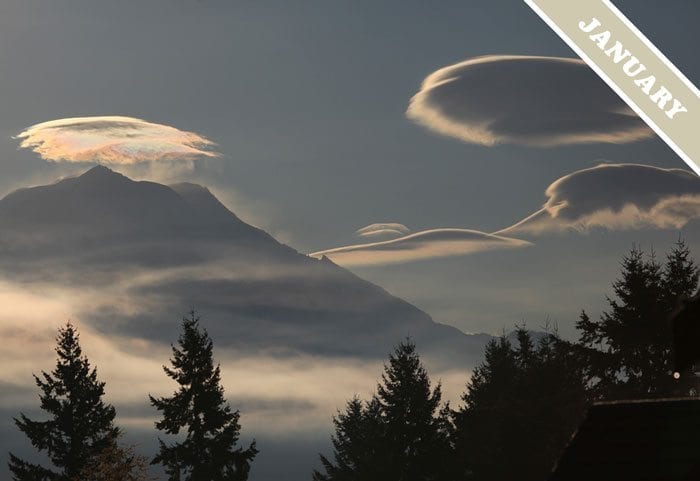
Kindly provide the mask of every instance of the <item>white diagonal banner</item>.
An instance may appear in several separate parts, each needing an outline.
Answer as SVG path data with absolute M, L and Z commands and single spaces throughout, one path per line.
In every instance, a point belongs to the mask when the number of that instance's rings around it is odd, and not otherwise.
M 700 176 L 700 92 L 636 27 L 608 0 L 524 0 L 666 143 L 696 172 Z

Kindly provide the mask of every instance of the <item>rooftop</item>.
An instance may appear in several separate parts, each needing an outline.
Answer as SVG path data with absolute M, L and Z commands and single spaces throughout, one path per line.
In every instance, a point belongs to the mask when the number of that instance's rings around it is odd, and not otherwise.
M 683 398 L 608 402 L 595 404 L 591 408 L 563 454 L 549 481 L 700 481 L 700 399 Z

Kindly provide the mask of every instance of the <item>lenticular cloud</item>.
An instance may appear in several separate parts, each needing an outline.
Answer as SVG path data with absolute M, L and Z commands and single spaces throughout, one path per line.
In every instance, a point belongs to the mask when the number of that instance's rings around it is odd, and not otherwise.
M 21 140 L 20 147 L 32 150 L 48 161 L 59 162 L 94 162 L 113 165 L 127 165 L 164 160 L 190 160 L 201 157 L 217 157 L 217 153 L 211 150 L 214 144 L 203 136 L 166 125 L 148 122 L 137 118 L 114 116 L 98 116 L 94 117 L 67 118 L 50 121 L 34 125 L 19 134 L 17 138 Z
M 495 233 L 501 235 L 541 234 L 550 231 L 574 230 L 587 231 L 593 228 L 613 230 L 654 229 L 680 229 L 693 220 L 700 219 L 700 178 L 689 170 L 673 168 L 669 169 L 639 164 L 602 164 L 597 166 L 573 172 L 556 180 L 546 190 L 547 201 L 541 209 L 512 226 Z
M 465 255 L 487 251 L 527 247 L 533 244 L 526 241 L 468 229 L 447 228 L 422 231 L 385 241 L 351 245 L 329 249 L 309 254 L 312 257 L 318 258 L 327 257 L 333 261 L 344 266 L 364 266 L 403 263 L 436 258 Z
M 411 99 L 406 115 L 414 121 L 438 133 L 479 145 L 515 144 L 546 147 L 603 142 L 620 144 L 642 140 L 653 135 L 652 131 L 582 60 L 567 58 L 503 55 L 493 55 L 470 59 L 435 71 L 424 80 L 418 93 Z
M 399 223 L 375 223 L 359 229 L 354 233 L 360 237 L 374 238 L 387 237 L 400 237 L 406 235 L 410 232 L 410 229 L 404 225 Z

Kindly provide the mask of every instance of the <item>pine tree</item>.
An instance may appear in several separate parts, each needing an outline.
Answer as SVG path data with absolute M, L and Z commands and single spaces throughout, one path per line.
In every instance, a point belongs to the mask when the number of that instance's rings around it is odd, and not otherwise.
M 690 295 L 698 286 L 698 271 L 684 242 L 680 238 L 667 257 L 666 266 L 661 266 L 656 260 L 653 252 L 646 259 L 642 250 L 635 247 L 622 261 L 621 277 L 613 283 L 614 298 L 607 298 L 609 309 L 597 320 L 591 320 L 584 310 L 577 325 L 580 335 L 579 347 L 586 358 L 589 379 L 597 399 L 641 398 L 686 395 L 694 388 L 687 383 L 695 384 L 693 376 L 684 376 L 684 383 L 674 382 L 671 376 L 672 368 L 672 332 L 668 319 L 678 299 Z
M 457 474 L 457 479 L 472 479 L 484 481 L 535 481 L 546 479 L 557 458 L 580 420 L 586 406 L 586 388 L 584 378 L 572 347 L 553 333 L 546 334 L 535 344 L 530 333 L 523 328 L 517 328 L 515 346 L 505 335 L 487 344 L 484 362 L 475 369 L 462 398 L 463 406 L 453 413 Z
M 239 412 L 231 410 L 225 399 L 220 377 L 220 367 L 213 362 L 213 344 L 207 332 L 199 327 L 199 319 L 193 311 L 189 317 L 182 320 L 182 332 L 178 341 L 178 347 L 172 346 L 171 367 L 163 366 L 165 373 L 179 384 L 179 389 L 170 397 L 157 398 L 150 396 L 151 404 L 164 416 L 156 424 L 157 429 L 171 435 L 177 435 L 186 427 L 186 438 L 182 441 L 169 445 L 161 440 L 159 452 L 152 462 L 162 464 L 171 481 L 245 481 L 248 477 L 251 463 L 258 452 L 254 442 L 246 449 L 236 446 L 240 436 Z
M 381 382 L 378 386 L 377 396 L 386 425 L 385 439 L 387 451 L 387 463 L 397 480 L 418 480 L 423 481 L 444 479 L 445 474 L 442 470 L 446 467 L 445 463 L 448 449 L 448 442 L 442 429 L 442 422 L 440 418 L 441 388 L 439 384 L 432 390 L 428 375 L 421 362 L 414 343 L 409 340 L 399 345 L 389 359 L 389 365 L 385 367 Z
M 348 402 L 344 413 L 340 413 L 332 419 L 336 432 L 331 438 L 334 450 L 334 457 L 332 461 L 322 454 L 320 458 L 325 474 L 319 471 L 313 471 L 313 481 L 332 481 L 341 480 L 364 481 L 373 481 L 379 479 L 391 479 L 387 469 L 386 459 L 383 459 L 384 452 L 385 426 L 383 422 L 380 405 L 376 397 L 366 403 L 355 397 Z
M 14 420 L 19 429 L 28 437 L 34 447 L 46 454 L 53 465 L 52 469 L 28 462 L 10 454 L 9 467 L 15 481 L 74 481 L 86 466 L 96 455 L 114 444 L 120 431 L 114 424 L 115 408 L 103 401 L 105 383 L 98 380 L 95 367 L 91 369 L 89 361 L 82 353 L 77 330 L 70 322 L 58 332 L 56 350 L 58 357 L 55 369 L 50 373 L 42 372 L 41 376 L 33 376 L 40 391 L 41 409 L 49 415 L 49 420 L 35 421 L 22 414 Z
M 332 438 L 334 449 L 333 462 L 321 455 L 321 460 L 325 473 L 315 471 L 314 481 L 371 481 L 375 480 L 392 481 L 440 481 L 449 479 L 451 456 L 446 416 L 447 410 L 441 408 L 441 391 L 439 385 L 432 389 L 428 375 L 411 341 L 406 341 L 398 346 L 390 357 L 378 386 L 377 394 L 367 403 L 354 399 L 348 403 L 345 413 L 339 414 L 334 420 L 335 434 Z
M 504 335 L 491 341 L 486 345 L 484 362 L 475 368 L 462 398 L 464 407 L 454 413 L 455 435 L 454 441 L 459 468 L 459 479 L 498 479 L 505 481 L 511 478 L 512 458 L 508 455 L 513 453 L 513 440 L 510 431 L 513 413 L 511 407 L 517 393 L 515 382 L 518 371 L 516 356 L 509 340 Z
M 536 345 L 533 363 L 521 365 L 519 405 L 513 406 L 521 413 L 520 418 L 525 434 L 524 441 L 538 447 L 526 454 L 524 466 L 527 473 L 520 480 L 538 480 L 547 478 L 573 433 L 580 423 L 589 403 L 589 394 L 580 356 L 571 342 L 561 339 L 555 331 L 542 336 Z
M 664 289 L 665 310 L 669 313 L 668 317 L 677 311 L 684 302 L 695 294 L 698 288 L 700 272 L 684 240 L 680 236 L 667 256 L 667 260 L 663 272 L 662 282 Z M 677 380 L 672 381 L 667 378 L 665 379 L 666 385 L 665 390 L 669 395 L 696 396 L 700 393 L 700 379 L 694 373 L 692 367 L 684 371 Z M 666 351 L 664 359 L 664 368 L 671 371 L 675 371 L 674 360 L 675 353 Z M 675 340 L 675 346 L 690 345 L 698 339 L 692 335 L 689 339 Z M 673 337 L 673 325 L 667 325 L 667 329 L 671 330 L 669 336 Z M 695 346 L 691 350 L 695 351 L 699 348 Z
M 666 264 L 664 268 L 662 281 L 665 295 L 665 301 L 669 310 L 674 308 L 678 301 L 690 297 L 696 292 L 700 273 L 694 259 L 692 259 L 690 251 L 683 239 L 679 238 L 667 256 Z

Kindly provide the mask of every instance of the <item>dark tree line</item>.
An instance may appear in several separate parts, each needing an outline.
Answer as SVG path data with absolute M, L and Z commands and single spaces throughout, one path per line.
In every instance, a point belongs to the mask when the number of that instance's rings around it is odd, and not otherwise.
M 335 433 L 332 437 L 333 458 L 321 455 L 322 471 L 313 472 L 314 481 L 367 481 L 379 479 L 389 481 L 450 481 L 471 479 L 500 481 L 513 480 L 544 480 L 548 472 L 585 408 L 585 384 L 581 370 L 569 343 L 547 333 L 536 342 L 525 329 L 517 329 L 515 345 L 505 336 L 491 341 L 486 348 L 485 360 L 474 372 L 462 397 L 463 406 L 453 411 L 448 404 L 441 404 L 440 385 L 431 390 L 429 378 L 411 341 L 399 345 L 390 357 L 374 396 L 366 402 L 354 397 L 334 419 Z
M 441 390 L 439 385 L 432 389 L 426 371 L 421 363 L 413 343 L 407 342 L 399 345 L 390 357 L 375 396 L 365 403 L 356 397 L 348 402 L 345 412 L 334 418 L 336 433 L 333 437 L 334 455 L 332 460 L 321 455 L 321 460 L 325 473 L 317 471 L 312 474 L 315 481 L 349 480 L 359 481 L 403 479 L 442 480 L 449 470 L 449 459 L 444 456 L 449 450 L 449 434 L 450 424 L 448 410 L 441 405 Z
M 684 396 L 698 392 L 698 378 L 688 371 L 681 373 L 679 381 L 672 378 L 672 327 L 668 317 L 680 301 L 691 296 L 698 289 L 698 268 L 683 240 L 679 239 L 666 257 L 666 261 L 663 265 L 659 263 L 653 251 L 647 255 L 640 249 L 635 247 L 621 261 L 621 275 L 613 284 L 614 297 L 606 299 L 609 307 L 598 320 L 594 320 L 583 310 L 577 325 L 580 335 L 579 348 L 585 362 L 587 380 L 591 385 L 591 393 L 594 399 L 648 398 L 657 397 Z
M 390 357 L 375 395 L 367 402 L 354 397 L 334 419 L 333 454 L 331 458 L 321 455 L 322 471 L 313 472 L 314 481 L 545 481 L 590 403 L 601 400 L 697 395 L 700 384 L 691 369 L 681 374 L 680 379 L 673 379 L 672 327 L 668 318 L 680 300 L 691 296 L 698 289 L 698 268 L 683 240 L 679 239 L 661 265 L 653 252 L 646 254 L 636 246 L 622 259 L 620 277 L 612 284 L 614 296 L 607 298 L 608 309 L 595 321 L 584 310 L 576 326 L 580 337 L 575 343 L 561 339 L 555 331 L 534 335 L 523 328 L 517 328 L 513 336 L 502 336 L 487 343 L 484 360 L 472 373 L 457 409 L 441 403 L 439 385 L 431 391 L 429 378 L 411 341 L 401 344 Z
M 49 418 L 45 421 L 35 421 L 22 414 L 14 422 L 37 450 L 46 454 L 53 467 L 49 468 L 23 460 L 11 453 L 9 467 L 15 481 L 148 481 L 148 459 L 135 453 L 134 447 L 119 443 L 122 432 L 114 423 L 116 412 L 114 407 L 103 400 L 105 383 L 98 380 L 96 371 L 82 353 L 76 328 L 70 322 L 58 332 L 56 353 L 58 357 L 54 371 L 34 377 L 40 392 L 41 408 Z M 177 435 L 184 429 L 187 435 L 183 441 L 169 444 L 159 439 L 160 451 L 150 464 L 162 464 L 170 481 L 245 481 L 257 451 L 254 443 L 245 449 L 238 446 L 240 428 L 238 411 L 233 411 L 226 402 L 220 380 L 220 367 L 214 365 L 212 341 L 193 312 L 190 317 L 183 320 L 178 346 L 173 346 L 172 367 L 163 366 L 165 373 L 179 384 L 179 389 L 170 397 L 150 398 L 152 404 L 162 415 L 155 428 L 169 435 Z
M 523 328 L 518 327 L 513 344 L 504 336 L 487 344 L 484 362 L 475 369 L 462 397 L 462 407 L 453 413 L 455 429 L 454 444 L 458 470 L 454 479 L 505 480 L 544 480 L 586 409 L 586 386 L 579 360 L 570 343 L 561 339 L 554 333 L 545 333 L 537 341 Z
M 544 481 L 589 404 L 598 400 L 698 395 L 700 384 L 691 367 L 673 379 L 672 327 L 668 321 L 679 300 L 690 296 L 698 289 L 698 268 L 683 240 L 679 239 L 661 264 L 654 255 L 635 247 L 622 259 L 620 276 L 613 284 L 613 296 L 607 298 L 607 308 L 597 320 L 583 311 L 576 326 L 580 338 L 573 343 L 560 338 L 555 331 L 533 334 L 520 326 L 511 337 L 504 335 L 487 343 L 484 361 L 474 370 L 456 409 L 443 402 L 440 384 L 433 386 L 412 341 L 406 340 L 390 355 L 374 396 L 367 400 L 353 398 L 334 419 L 333 456 L 321 456 L 321 468 L 312 475 L 314 481 Z M 21 413 L 14 421 L 36 449 L 45 454 L 52 467 L 32 463 L 10 454 L 9 466 L 15 481 L 144 481 L 148 478 L 148 460 L 121 442 L 122 430 L 115 425 L 116 409 L 104 400 L 105 386 L 82 352 L 76 327 L 69 323 L 58 332 L 56 369 L 34 377 L 47 420 L 36 421 Z M 160 450 L 150 464 L 162 464 L 170 481 L 246 481 L 257 450 L 254 442 L 247 447 L 239 446 L 240 415 L 225 401 L 219 366 L 214 363 L 212 341 L 194 313 L 182 322 L 182 331 L 165 372 L 179 387 L 170 397 L 149 397 L 161 417 L 155 426 L 171 440 L 159 440 Z

